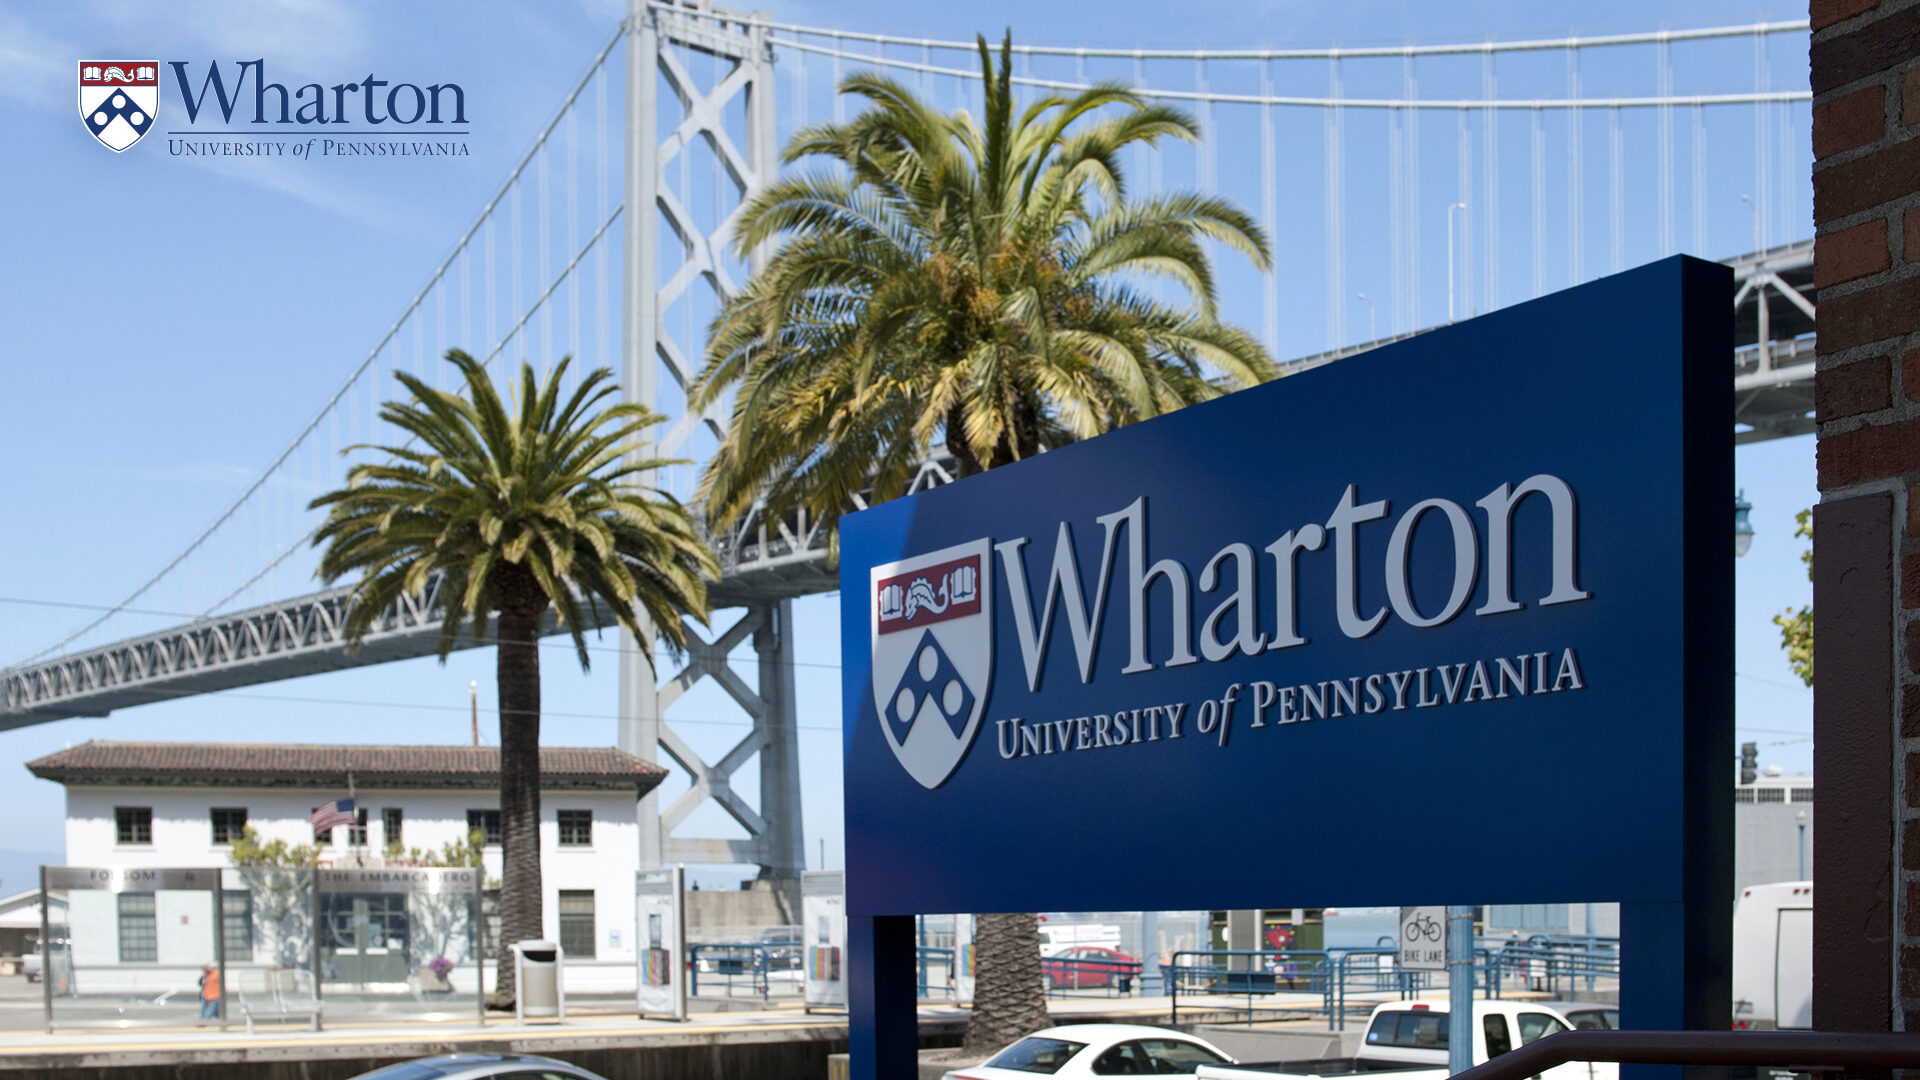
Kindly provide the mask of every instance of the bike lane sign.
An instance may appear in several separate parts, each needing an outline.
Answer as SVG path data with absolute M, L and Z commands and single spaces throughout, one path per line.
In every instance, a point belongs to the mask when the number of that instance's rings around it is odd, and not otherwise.
M 1400 910 L 1398 967 L 1402 970 L 1427 971 L 1444 971 L 1446 967 L 1446 908 L 1442 906 L 1402 906 Z

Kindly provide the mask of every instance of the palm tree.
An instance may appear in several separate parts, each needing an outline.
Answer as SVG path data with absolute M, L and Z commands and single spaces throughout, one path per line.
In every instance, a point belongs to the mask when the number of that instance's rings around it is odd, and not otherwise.
M 707 618 L 704 575 L 717 576 L 718 566 L 684 506 L 637 480 L 668 461 L 643 458 L 638 434 L 663 418 L 639 404 L 602 404 L 619 391 L 609 369 L 594 370 L 563 400 L 564 357 L 540 384 L 526 364 L 511 414 L 482 366 L 461 350 L 446 353 L 465 379 L 467 396 L 435 389 L 408 375 L 396 374 L 413 401 L 384 403 L 381 417 L 413 438 L 406 446 L 370 446 L 387 460 L 352 466 L 345 487 L 315 499 L 310 506 L 330 511 L 312 543 L 325 546 L 318 573 L 328 582 L 357 575 L 344 633 L 356 647 L 391 603 L 404 594 L 421 595 L 431 575 L 439 574 L 443 613 L 438 646 L 442 662 L 468 624 L 475 642 L 486 639 L 490 613 L 498 612 L 496 675 L 500 711 L 502 856 L 501 937 L 507 942 L 542 936 L 539 744 L 541 623 L 550 606 L 570 634 L 583 671 L 591 664 L 583 633 L 607 612 L 644 645 L 654 629 L 676 650 L 685 644 L 681 615 Z M 508 951 L 500 948 L 495 1006 L 511 1008 L 515 989 Z
M 995 58 L 979 38 L 985 104 L 980 125 L 966 111 L 943 115 L 885 76 L 856 74 L 839 88 L 868 103 L 858 118 L 801 130 L 785 149 L 786 161 L 823 157 L 832 165 L 777 181 L 743 208 L 734 243 L 740 256 L 778 242 L 764 268 L 717 316 L 692 404 L 705 409 L 733 391 L 731 425 L 704 473 L 702 492 L 710 522 L 733 523 L 761 506 L 771 516 L 802 508 L 829 526 L 862 495 L 872 503 L 901 495 L 935 447 L 944 447 L 963 475 L 993 468 L 1272 377 L 1271 358 L 1248 333 L 1218 320 L 1209 241 L 1268 266 L 1268 244 L 1258 224 L 1226 200 L 1190 192 L 1129 199 L 1118 161 L 1127 146 L 1199 138 L 1193 120 L 1113 84 L 1038 99 L 1017 114 L 1010 81 L 1010 34 Z M 1033 915 L 981 916 L 975 1005 L 967 1045 L 985 1049 L 1046 1022 Z M 1185 296 L 1173 305 L 1152 296 L 1156 279 Z

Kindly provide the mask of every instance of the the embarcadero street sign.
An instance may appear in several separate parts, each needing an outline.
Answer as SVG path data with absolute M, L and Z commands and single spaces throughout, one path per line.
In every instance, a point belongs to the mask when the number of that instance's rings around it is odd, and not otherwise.
M 1726 1027 L 1732 821 L 1723 783 L 1731 748 L 1730 355 L 1731 274 L 1718 265 L 1678 257 L 1465 322 L 846 518 L 841 547 L 849 913 L 857 1074 L 863 1045 L 884 1058 L 893 999 L 896 916 L 950 912 L 1622 901 L 1624 1024 L 1641 1027 Z

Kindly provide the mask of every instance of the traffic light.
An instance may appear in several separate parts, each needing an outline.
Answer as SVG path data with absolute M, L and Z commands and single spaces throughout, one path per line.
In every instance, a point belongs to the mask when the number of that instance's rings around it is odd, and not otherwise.
M 1740 753 L 1741 767 L 1739 784 L 1744 785 L 1751 785 L 1757 778 L 1757 743 L 1748 742 L 1741 744 Z

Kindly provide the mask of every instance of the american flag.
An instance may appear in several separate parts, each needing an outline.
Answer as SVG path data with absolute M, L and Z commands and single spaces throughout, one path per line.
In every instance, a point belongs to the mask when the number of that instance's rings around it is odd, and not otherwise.
M 315 832 L 324 832 L 341 825 L 351 825 L 357 822 L 354 799 L 348 798 L 333 801 L 314 808 L 310 814 L 310 821 Z

